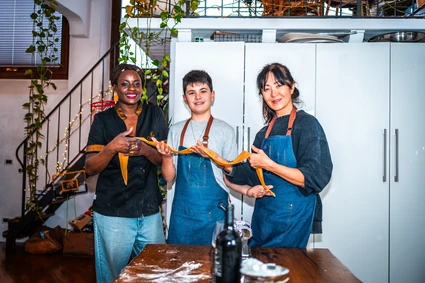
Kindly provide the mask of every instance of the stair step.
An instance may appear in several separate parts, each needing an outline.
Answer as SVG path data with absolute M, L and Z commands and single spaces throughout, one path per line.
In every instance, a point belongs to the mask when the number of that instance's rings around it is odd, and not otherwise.
M 50 204 L 51 205 L 65 202 L 75 197 L 75 195 L 71 195 L 71 196 L 64 198 L 66 197 L 56 198 L 56 199 L 51 201 Z
M 55 213 L 53 212 L 48 214 L 43 214 L 41 218 L 44 219 L 46 219 L 50 218 L 50 217 L 55 215 Z
M 15 238 L 17 239 L 26 238 L 24 237 L 29 237 L 30 235 L 30 233 L 28 232 L 22 232 Z M 5 238 L 7 237 L 8 231 L 9 230 L 6 230 L 2 232 L 2 236 Z
M 33 221 L 38 221 L 47 219 L 55 215 L 55 213 L 54 212 L 48 213 L 47 214 L 43 212 L 41 213 L 40 213 L 35 216 Z

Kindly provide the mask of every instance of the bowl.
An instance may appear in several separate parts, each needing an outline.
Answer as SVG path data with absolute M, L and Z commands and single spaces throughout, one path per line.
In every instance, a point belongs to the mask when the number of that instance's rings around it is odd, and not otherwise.
M 388 33 L 384 34 L 375 36 L 369 39 L 368 42 L 425 42 L 425 33 L 421 32 L 407 31 L 400 31 L 396 32 Z

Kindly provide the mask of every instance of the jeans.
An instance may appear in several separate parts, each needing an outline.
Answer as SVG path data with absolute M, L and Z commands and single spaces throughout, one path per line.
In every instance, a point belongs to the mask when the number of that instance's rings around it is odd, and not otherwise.
M 129 218 L 105 216 L 95 212 L 93 220 L 94 225 L 95 249 L 96 279 L 98 283 L 110 283 L 118 276 L 121 271 L 129 262 L 130 258 L 134 258 L 139 254 L 146 244 L 165 244 L 164 233 L 162 223 L 162 218 L 160 212 L 146 217 L 142 216 L 138 218 Z

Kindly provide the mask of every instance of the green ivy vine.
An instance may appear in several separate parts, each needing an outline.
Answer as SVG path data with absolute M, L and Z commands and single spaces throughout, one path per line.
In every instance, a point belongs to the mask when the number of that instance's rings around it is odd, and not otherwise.
M 33 40 L 33 44 L 29 46 L 26 52 L 32 54 L 35 59 L 39 59 L 40 63 L 36 67 L 34 72 L 31 68 L 24 73 L 30 77 L 29 94 L 29 100 L 22 107 L 28 110 L 24 117 L 27 124 L 25 130 L 27 141 L 27 145 L 25 149 L 26 167 L 26 172 L 28 179 L 28 186 L 29 194 L 26 204 L 26 209 L 38 211 L 41 209 L 38 205 L 36 196 L 39 165 L 45 163 L 44 159 L 38 157 L 38 151 L 41 147 L 44 136 L 41 131 L 43 122 L 46 116 L 44 109 L 48 99 L 45 90 L 51 87 L 56 91 L 56 86 L 51 80 L 53 72 L 50 66 L 56 66 L 59 58 L 55 55 L 58 50 L 57 46 L 59 39 L 55 37 L 57 30 L 57 22 L 60 18 L 54 14 L 58 3 L 56 0 L 34 0 L 34 12 L 30 15 L 34 23 L 34 28 L 32 32 Z
M 166 41 L 170 41 L 171 37 L 177 36 L 178 32 L 176 27 L 186 15 L 186 4 L 189 3 L 188 11 L 194 11 L 198 8 L 199 0 L 193 0 L 188 1 L 184 0 L 178 0 L 173 4 L 170 5 L 170 10 L 164 9 L 158 3 L 165 3 L 155 0 L 131 0 L 129 5 L 125 7 L 126 14 L 124 16 L 125 21 L 121 23 L 119 28 L 120 34 L 120 52 L 119 63 L 126 63 L 129 61 L 136 63 L 135 53 L 131 51 L 130 38 L 131 38 L 146 50 L 146 56 L 150 56 L 150 49 L 153 44 L 162 44 L 164 47 L 164 57 L 160 60 L 154 60 L 153 64 L 157 67 L 157 71 L 153 71 L 149 69 L 144 70 L 145 76 L 145 83 L 142 94 L 142 101 L 147 103 L 147 89 L 146 84 L 148 76 L 155 85 L 158 93 L 157 98 L 158 105 L 164 107 L 164 83 L 169 76 L 168 70 L 171 59 L 169 54 L 165 52 L 166 48 Z M 160 27 L 152 28 L 151 21 L 155 16 L 155 12 L 161 20 Z M 139 22 L 142 18 L 147 21 L 146 29 L 142 30 L 139 26 Z M 128 22 L 132 18 L 137 18 L 137 26 L 131 27 Z

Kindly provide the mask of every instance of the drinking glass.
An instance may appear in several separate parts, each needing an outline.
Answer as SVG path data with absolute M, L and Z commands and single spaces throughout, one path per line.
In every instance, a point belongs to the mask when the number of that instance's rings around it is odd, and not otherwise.
M 248 240 L 251 238 L 252 234 L 251 225 L 249 222 L 242 220 L 235 220 L 235 228 L 238 232 L 241 238 L 242 242 L 242 258 L 245 259 L 249 257 L 250 256 L 250 252 L 248 244 Z

